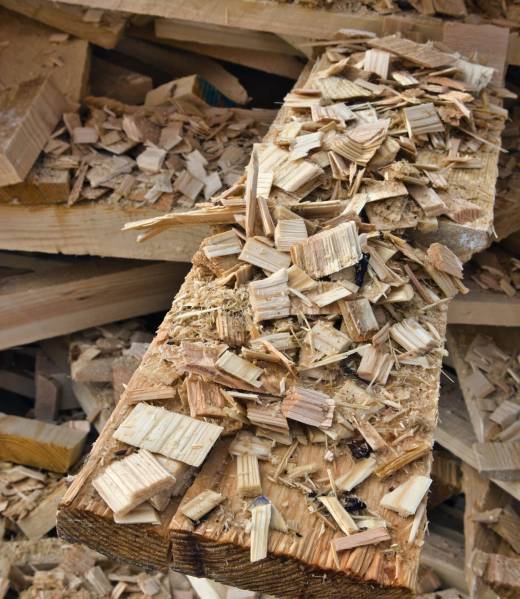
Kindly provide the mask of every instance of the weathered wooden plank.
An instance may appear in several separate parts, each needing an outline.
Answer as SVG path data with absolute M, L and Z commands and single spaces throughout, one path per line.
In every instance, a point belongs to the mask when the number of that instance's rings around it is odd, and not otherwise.
M 456 297 L 450 304 L 448 311 L 448 324 L 467 325 L 485 325 L 503 327 L 520 327 L 520 299 L 491 291 L 484 290 L 475 285 L 469 284 L 470 293 Z
M 86 15 L 87 9 L 78 7 L 71 7 L 59 2 L 48 2 L 44 0 L 0 0 L 1 6 L 47 25 L 68 33 L 97 45 L 110 49 L 115 47 L 123 34 L 126 22 L 126 18 L 121 14 L 105 11 L 95 16 Z M 96 20 L 99 15 L 99 21 Z
M 24 81 L 53 74 L 56 85 L 67 99 L 77 103 L 83 96 L 86 90 L 89 76 L 89 45 L 87 41 L 73 38 L 57 44 L 51 42 L 51 35 L 57 33 L 55 29 L 0 8 L 0 39 L 5 42 L 0 53 L 0 70 L 2 74 L 2 86 L 14 86 Z
M 28 206 L 0 204 L 0 250 L 32 251 L 78 255 L 90 255 L 184 262 L 189 262 L 202 239 L 210 233 L 210 227 L 203 225 L 184 226 L 172 229 L 143 243 L 137 243 L 135 234 L 131 232 L 122 232 L 122 227 L 131 220 L 161 216 L 163 212 L 153 209 L 138 209 L 98 202 L 69 206 L 63 204 Z
M 417 41 L 443 40 L 444 23 L 441 19 L 394 15 L 386 16 L 367 13 L 353 13 L 341 8 L 337 10 L 327 10 L 305 7 L 298 3 L 284 4 L 243 0 L 205 0 L 195 3 L 185 0 L 150 0 L 144 4 L 139 0 L 64 0 L 66 4 L 84 5 L 111 10 L 119 10 L 174 19 L 269 32 L 284 35 L 315 39 L 330 37 L 341 28 L 351 28 L 371 31 L 379 35 L 395 33 L 399 31 Z M 508 59 L 511 64 L 520 64 L 520 41 L 514 33 L 509 42 Z
M 168 307 L 172 296 L 185 274 L 186 266 L 176 263 L 154 263 L 129 261 L 84 259 L 81 264 L 77 260 L 61 259 L 56 261 L 56 267 L 41 273 L 35 272 L 3 278 L 0 293 L 0 348 L 2 349 L 68 333 L 92 326 L 162 310 Z

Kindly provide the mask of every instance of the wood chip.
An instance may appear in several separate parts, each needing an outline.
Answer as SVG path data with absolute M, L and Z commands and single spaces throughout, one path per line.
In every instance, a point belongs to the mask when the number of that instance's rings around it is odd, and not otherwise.
M 271 517 L 271 503 L 264 497 L 259 497 L 251 509 L 252 518 L 251 525 L 250 554 L 250 562 L 256 562 L 267 558 L 269 532 Z
M 326 508 L 342 531 L 347 535 L 351 535 L 359 530 L 355 522 L 340 502 L 336 496 L 321 496 L 317 498 Z
M 379 527 L 356 533 L 345 537 L 337 538 L 332 541 L 335 551 L 341 551 L 350 550 L 359 547 L 378 544 L 390 540 L 391 537 L 388 531 L 385 527 Z
M 193 466 L 200 466 L 218 438 L 223 428 L 214 424 L 201 421 L 161 408 L 144 404 L 138 404 L 115 431 L 114 438 L 125 443 L 151 451 Z
M 239 496 L 252 497 L 259 496 L 262 492 L 262 488 L 258 461 L 258 457 L 254 454 L 242 453 L 236 457 L 237 469 L 237 492 Z
M 285 416 L 290 419 L 320 428 L 329 428 L 332 424 L 332 419 L 335 405 L 334 400 L 324 393 L 318 391 L 295 386 L 291 388 L 285 397 L 282 403 L 282 410 Z
M 393 490 L 383 496 L 381 500 L 380 505 L 385 508 L 396 512 L 404 517 L 413 516 L 427 492 L 430 486 L 432 481 L 429 477 L 418 475 L 413 475 L 408 479 Z
M 155 494 L 172 488 L 175 483 L 175 479 L 160 464 L 150 452 L 143 449 L 121 460 L 112 463 L 91 483 L 116 516 L 121 516 L 129 512 Z
M 220 493 L 206 489 L 190 500 L 182 504 L 180 508 L 181 513 L 193 521 L 197 522 L 223 502 L 226 498 Z

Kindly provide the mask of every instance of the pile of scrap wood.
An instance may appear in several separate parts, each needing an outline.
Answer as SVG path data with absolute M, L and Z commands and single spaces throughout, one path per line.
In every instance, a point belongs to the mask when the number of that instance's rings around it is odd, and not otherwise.
M 63 500 L 58 516 L 59 533 L 122 558 L 193 573 L 201 569 L 220 580 L 285 596 L 332 596 L 338 587 L 357 589 L 365 580 L 383 589 L 414 587 L 424 535 L 426 497 L 430 484 L 430 459 L 447 303 L 459 291 L 464 291 L 461 259 L 443 242 L 428 242 L 428 235 L 448 219 L 464 226 L 484 216 L 493 186 L 505 110 L 500 106 L 501 90 L 491 85 L 488 68 L 436 48 L 393 37 L 379 38 L 360 32 L 345 32 L 325 51 L 310 74 L 285 98 L 284 109 L 264 142 L 255 145 L 244 178 L 189 217 L 227 226 L 203 242 L 183 287 L 86 466 Z M 150 235 L 182 221 L 180 214 L 142 221 L 129 226 Z M 140 530 L 152 535 L 149 547 L 140 547 L 120 518 L 141 522 Z M 468 170 L 490 171 L 478 194 Z M 170 531 L 165 535 L 147 524 L 154 513 Z M 309 573 L 317 568 L 333 572 L 319 581 Z M 257 562 L 263 563 L 263 576 L 256 580 Z M 99 539 L 101 529 L 110 529 L 110 538 Z M 281 556 L 297 561 L 297 572 Z

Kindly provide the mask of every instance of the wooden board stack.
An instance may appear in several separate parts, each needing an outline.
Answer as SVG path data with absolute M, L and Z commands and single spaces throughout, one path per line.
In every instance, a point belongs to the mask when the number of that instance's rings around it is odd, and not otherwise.
M 486 172 L 481 197 L 493 195 L 499 137 L 505 114 L 485 81 L 486 69 L 442 51 L 394 37 L 378 38 L 358 32 L 345 32 L 290 94 L 268 138 L 254 148 L 245 178 L 214 199 L 214 205 L 194 212 L 203 222 L 234 223 L 203 242 L 187 280 L 86 465 L 69 490 L 58 512 L 58 529 L 65 538 L 80 540 L 110 555 L 151 567 L 167 567 L 282 596 L 336 596 L 347 589 L 372 596 L 407 596 L 414 587 L 425 524 L 425 498 L 431 482 L 429 475 L 447 302 L 463 287 L 460 258 L 438 240 L 422 249 L 406 234 L 445 218 L 475 219 L 484 208 L 464 195 L 467 162 Z M 173 497 L 163 502 L 159 526 L 117 524 L 107 505 L 116 508 L 115 496 L 96 493 L 106 475 L 116 476 L 138 449 L 145 451 L 176 479 Z M 167 216 L 131 225 L 149 235 L 167 228 L 175 217 Z M 140 497 L 157 504 L 154 483 L 140 488 Z

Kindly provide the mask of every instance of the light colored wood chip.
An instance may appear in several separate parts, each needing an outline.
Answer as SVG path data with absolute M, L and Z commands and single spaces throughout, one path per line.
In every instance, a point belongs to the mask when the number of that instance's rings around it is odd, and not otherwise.
M 375 73 L 383 79 L 387 79 L 389 70 L 391 56 L 389 52 L 375 49 L 370 49 L 365 52 L 363 63 L 363 70 Z
M 337 538 L 332 541 L 335 551 L 341 551 L 350 550 L 359 547 L 378 544 L 390 540 L 391 536 L 385 527 L 381 527 L 377 528 L 374 528 L 353 534 L 345 537 Z
M 185 503 L 182 504 L 180 508 L 181 513 L 196 523 L 199 520 L 222 503 L 226 498 L 220 493 L 207 489 L 198 494 L 198 495 Z
M 379 326 L 370 303 L 365 297 L 360 299 L 350 300 L 340 302 L 339 305 L 347 333 L 352 340 L 357 342 L 361 342 L 369 340 L 379 330 Z
M 367 43 L 371 46 L 382 49 L 402 57 L 415 64 L 428 68 L 436 68 L 452 65 L 456 60 L 455 56 L 439 51 L 430 44 L 421 44 L 399 36 L 400 35 L 392 35 L 381 38 L 375 38 Z
M 238 259 L 273 273 L 279 270 L 290 266 L 291 260 L 289 256 L 261 242 L 254 238 L 249 238 L 246 242 Z
M 409 318 L 395 324 L 391 327 L 389 332 L 391 337 L 395 341 L 409 352 L 421 354 L 428 352 L 438 345 L 436 339 L 413 318 Z
M 103 473 L 94 479 L 92 484 L 104 501 L 117 516 L 124 515 L 157 493 L 171 489 L 175 483 L 175 479 L 161 465 L 148 450 L 142 449 L 140 451 L 120 460 L 113 462 L 105 469 Z
M 441 215 L 447 213 L 447 207 L 441 198 L 433 188 L 418 185 L 408 184 L 408 191 L 412 197 L 422 209 L 426 215 L 432 217 Z
M 216 362 L 216 366 L 220 369 L 254 387 L 258 388 L 263 385 L 259 379 L 264 370 L 260 368 L 248 361 L 228 350 L 221 355 Z
M 394 365 L 394 361 L 391 355 L 375 348 L 371 345 L 364 349 L 361 361 L 357 370 L 357 375 L 364 380 L 373 383 L 377 383 L 385 385 Z
M 280 433 L 284 434 L 289 431 L 289 427 L 287 420 L 282 411 L 280 404 L 270 404 L 272 405 L 254 407 L 252 406 L 248 406 L 247 411 L 247 417 L 252 424 Z
M 352 295 L 357 292 L 358 288 L 357 286 L 347 281 L 342 281 L 341 283 L 325 282 L 320 282 L 317 288 L 313 289 L 305 294 L 305 297 L 313 304 L 321 308 L 327 306 Z
M 152 524 L 156 525 L 160 524 L 160 518 L 150 503 L 145 502 L 123 515 L 118 515 L 114 513 L 114 521 L 118 524 Z M 166 494 L 169 498 L 169 492 L 165 491 Z
M 362 256 L 362 252 L 355 222 L 350 221 L 321 232 L 310 237 L 305 241 L 292 246 L 291 253 L 294 264 L 306 272 L 310 277 L 317 278 L 326 276 L 358 263 Z
M 160 171 L 166 156 L 166 151 L 160 148 L 154 147 L 149 147 L 137 157 L 136 161 L 139 168 L 146 172 L 155 173 Z
M 340 502 L 338 498 L 334 496 L 321 496 L 317 498 L 324 505 L 339 527 L 347 536 L 357 532 L 359 530 L 355 522 Z
M 381 119 L 374 122 L 360 124 L 349 130 L 343 135 L 335 139 L 330 145 L 330 149 L 344 158 L 354 163 L 362 166 L 366 166 L 374 156 L 386 137 L 388 128 L 390 123 L 388 119 Z
M 283 268 L 268 277 L 249 283 L 250 300 L 254 315 L 255 322 L 286 317 L 290 315 L 290 310 L 291 306 L 290 302 L 288 284 L 288 272 L 287 268 Z
M 271 503 L 264 497 L 259 497 L 251 509 L 252 519 L 251 518 L 250 552 L 250 562 L 256 562 L 265 559 L 267 556 L 270 524 L 272 509 Z
M 306 185 L 315 180 L 323 174 L 323 169 L 313 162 L 304 160 L 293 161 L 279 165 L 274 174 L 273 184 L 286 192 L 297 192 Z
M 367 421 L 360 421 L 356 420 L 355 423 L 357 429 L 361 435 L 373 451 L 377 451 L 388 448 L 387 444 L 384 440 L 374 426 Z
M 352 344 L 352 340 L 348 335 L 337 329 L 330 323 L 322 321 L 318 321 L 307 334 L 305 340 L 310 346 L 321 354 L 327 356 L 342 352 L 349 348 Z
M 285 416 L 290 419 L 320 428 L 330 428 L 332 421 L 334 411 L 335 403 L 333 399 L 324 393 L 318 391 L 296 386 L 291 388 L 285 397 L 282 403 L 282 410 Z
M 396 512 L 401 516 L 406 517 L 414 515 L 416 511 L 427 492 L 431 484 L 432 480 L 428 477 L 420 475 L 413 475 L 408 479 L 393 490 L 383 496 L 381 500 L 380 505 L 385 508 Z
M 229 448 L 229 453 L 236 456 L 245 455 L 251 455 L 255 456 L 260 460 L 269 460 L 271 456 L 272 446 L 272 442 L 265 439 L 262 439 L 247 431 L 240 431 L 233 440 Z
M 234 229 L 227 230 L 228 231 L 211 236 L 205 239 L 202 247 L 203 251 L 207 258 L 212 258 L 231 255 L 240 254 L 242 247 L 241 241 Z
M 423 135 L 429 133 L 444 132 L 444 126 L 433 103 L 428 103 L 424 104 L 420 104 L 404 108 L 405 121 L 409 135 L 412 139 L 414 136 Z
M 342 77 L 330 76 L 332 77 L 321 78 L 316 81 L 316 86 L 321 92 L 323 97 L 332 100 L 343 100 L 359 98 L 370 97 L 371 93 L 357 84 Z M 320 103 L 318 97 L 318 102 L 312 103 L 319 105 Z
M 490 382 L 480 370 L 475 369 L 471 374 L 463 377 L 461 382 L 468 391 L 471 396 L 477 399 L 482 399 L 488 396 L 495 391 L 496 388 L 494 384 Z
M 302 219 L 293 219 L 289 220 L 278 220 L 274 233 L 275 244 L 278 250 L 285 252 L 289 252 L 292 246 L 296 243 L 301 242 L 308 238 L 307 230 L 305 223 Z
M 427 250 L 427 256 L 430 262 L 435 268 L 460 279 L 463 279 L 463 265 L 459 258 L 445 245 L 438 243 L 432 243 Z
M 224 417 L 225 413 L 224 408 L 226 404 L 225 398 L 222 394 L 218 385 L 204 381 L 201 377 L 194 375 L 189 375 L 186 381 L 187 398 L 190 409 L 190 415 L 192 418 L 207 417 Z
M 262 489 L 258 459 L 258 458 L 255 454 L 244 453 L 237 456 L 236 460 L 237 466 L 237 492 L 240 496 L 253 497 L 260 495 L 262 493 Z
M 313 279 L 304 271 L 299 267 L 293 264 L 288 270 L 288 284 L 291 289 L 295 289 L 300 292 L 304 292 L 309 291 L 313 289 L 319 284 Z
M 338 490 L 349 492 L 366 480 L 375 470 L 377 465 L 376 459 L 371 456 L 357 461 L 349 468 L 347 472 L 336 478 L 335 483 Z
M 201 421 L 161 408 L 141 403 L 136 406 L 114 433 L 114 438 L 125 443 L 151 451 L 193 466 L 200 466 L 222 432 L 222 427 L 206 422 Z
M 300 135 L 292 141 L 290 159 L 292 162 L 306 157 L 313 149 L 317 149 L 321 146 L 323 134 L 319 131 Z
M 493 412 L 489 417 L 492 422 L 499 424 L 502 428 L 506 428 L 515 422 L 520 415 L 520 404 L 509 400 L 504 400 Z

